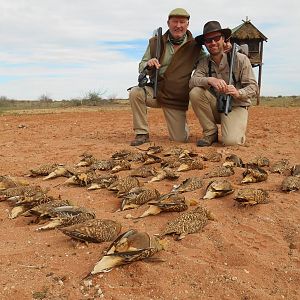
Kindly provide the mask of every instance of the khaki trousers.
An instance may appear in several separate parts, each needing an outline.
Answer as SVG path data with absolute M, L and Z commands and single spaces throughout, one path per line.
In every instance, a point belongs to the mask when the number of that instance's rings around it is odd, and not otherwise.
M 147 107 L 156 108 L 162 108 L 167 125 L 170 139 L 175 141 L 182 142 L 187 142 L 189 134 L 186 118 L 186 112 L 179 110 L 163 107 L 159 104 L 157 100 L 153 98 L 153 88 L 146 86 L 145 88 L 135 87 L 130 90 L 129 99 L 133 115 L 133 127 L 135 134 L 145 134 L 149 133 L 149 130 L 147 118 Z
M 218 129 L 217 124 L 221 124 L 222 139 L 223 145 L 241 145 L 245 143 L 246 138 L 245 136 L 247 127 L 248 117 L 248 111 L 246 108 L 237 106 L 232 107 L 232 111 L 227 116 L 223 113 L 219 113 L 217 110 L 217 104 L 216 97 L 213 95 L 206 89 L 198 87 L 194 87 L 190 92 L 190 100 L 194 111 L 203 129 L 203 135 L 206 136 L 211 135 L 217 133 Z

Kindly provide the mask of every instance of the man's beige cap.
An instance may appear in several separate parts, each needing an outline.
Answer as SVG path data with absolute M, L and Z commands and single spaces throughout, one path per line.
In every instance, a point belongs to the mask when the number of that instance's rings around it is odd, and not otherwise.
M 186 10 L 182 8 L 176 8 L 172 10 L 169 14 L 168 18 L 170 19 L 170 17 L 177 16 L 185 17 L 189 19 L 190 17 L 189 13 Z

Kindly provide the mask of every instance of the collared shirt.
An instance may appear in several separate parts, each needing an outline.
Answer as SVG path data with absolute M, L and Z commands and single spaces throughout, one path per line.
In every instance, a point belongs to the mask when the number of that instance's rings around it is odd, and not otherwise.
M 246 55 L 239 53 L 236 54 L 235 66 L 233 71 L 235 76 L 236 81 L 236 85 L 235 87 L 239 90 L 240 98 L 239 100 L 233 98 L 233 106 L 247 106 L 251 105 L 251 99 L 257 96 L 258 90 L 258 85 L 256 80 L 254 74 L 250 61 Z M 211 86 L 208 84 L 209 70 L 209 61 L 211 61 L 211 77 L 222 79 L 228 84 L 229 80 L 229 66 L 227 56 L 224 52 L 223 56 L 219 65 L 219 67 L 210 57 L 210 56 L 202 58 L 199 62 L 195 71 L 191 79 L 189 84 L 190 88 L 197 87 L 202 87 L 208 90 Z
M 160 62 L 161 66 L 159 70 L 159 75 L 162 76 L 166 70 L 170 63 L 175 52 L 173 45 L 169 39 L 168 37 L 168 40 L 166 44 L 166 47 L 165 52 L 162 58 L 162 61 Z M 150 46 L 148 43 L 148 46 L 144 55 L 139 65 L 139 72 L 142 72 L 146 66 L 149 59 L 150 60 L 152 58 L 150 52 Z M 186 35 L 183 42 L 180 46 L 180 47 L 187 42 L 187 35 Z

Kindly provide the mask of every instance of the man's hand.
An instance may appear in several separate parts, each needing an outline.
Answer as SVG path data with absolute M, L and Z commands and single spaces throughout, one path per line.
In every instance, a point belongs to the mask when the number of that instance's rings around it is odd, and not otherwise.
M 227 92 L 224 92 L 229 95 L 230 95 L 236 99 L 240 99 L 240 95 L 238 90 L 232 85 L 227 85 Z
M 212 86 L 217 92 L 222 93 L 226 93 L 227 91 L 227 86 L 226 82 L 222 79 L 220 79 L 213 77 L 209 77 L 208 80 L 208 84 Z
M 226 94 L 230 95 L 236 99 L 240 99 L 240 95 L 238 90 L 232 85 L 227 85 L 225 81 L 222 79 L 215 78 L 213 77 L 209 77 L 208 80 L 209 85 L 211 85 L 217 92 Z
M 229 53 L 230 52 L 232 48 L 232 44 L 228 41 L 225 41 L 224 44 L 224 51 L 225 53 Z
M 154 67 L 157 69 L 159 69 L 161 65 L 160 65 L 159 61 L 155 58 L 151 58 L 153 59 L 148 60 L 147 65 L 149 68 L 150 69 Z

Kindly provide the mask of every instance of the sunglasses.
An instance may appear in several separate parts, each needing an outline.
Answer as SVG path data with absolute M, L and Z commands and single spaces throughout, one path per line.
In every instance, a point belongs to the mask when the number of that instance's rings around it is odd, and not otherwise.
M 223 38 L 223 35 L 219 35 L 214 37 L 209 38 L 205 38 L 204 41 L 206 44 L 209 44 L 213 42 L 213 41 L 218 42 L 221 38 L 222 36 Z

